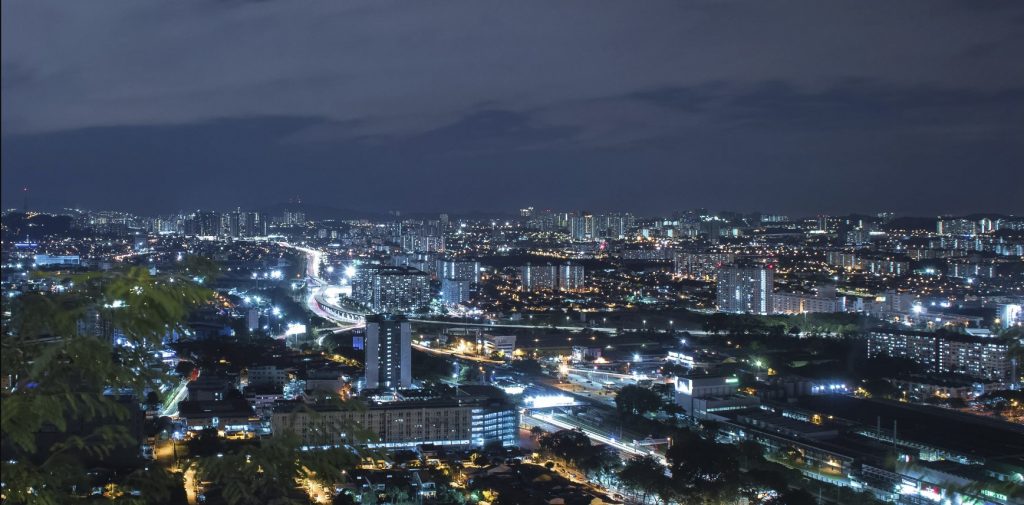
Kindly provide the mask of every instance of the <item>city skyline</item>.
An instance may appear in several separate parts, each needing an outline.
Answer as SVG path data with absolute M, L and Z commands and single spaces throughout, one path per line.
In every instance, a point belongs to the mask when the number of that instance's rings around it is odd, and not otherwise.
M 772 6 L 746 2 L 651 3 L 644 6 L 550 4 L 411 6 L 380 4 L 313 4 L 297 10 L 277 2 L 115 6 L 7 2 L 3 6 L 2 206 L 21 207 L 23 186 L 40 209 L 80 206 L 158 213 L 190 208 L 255 208 L 300 194 L 310 204 L 376 212 L 493 211 L 529 203 L 539 208 L 590 208 L 662 214 L 681 208 L 759 210 L 800 215 L 890 211 L 905 215 L 1023 212 L 1018 189 L 1024 185 L 1024 70 L 1010 63 L 1024 48 L 1018 28 L 1024 7 L 1017 3 L 907 2 L 880 12 L 856 2 L 789 2 Z
M 251 216 L 255 219 L 276 222 L 289 219 L 289 215 L 298 216 L 311 221 L 354 221 L 385 222 L 418 221 L 429 222 L 446 219 L 476 221 L 498 220 L 508 224 L 521 224 L 540 216 L 586 217 L 591 216 L 626 217 L 636 220 L 665 220 L 670 222 L 696 219 L 728 221 L 745 221 L 744 226 L 787 224 L 816 221 L 823 219 L 838 220 L 862 219 L 881 222 L 898 220 L 913 227 L 930 227 L 942 219 L 960 219 L 981 220 L 1004 219 L 1017 220 L 1022 214 L 979 211 L 930 215 L 899 213 L 885 210 L 860 212 L 792 214 L 763 209 L 745 211 L 723 208 L 681 208 L 659 213 L 639 213 L 631 210 L 605 209 L 593 207 L 581 208 L 538 208 L 533 206 L 497 209 L 488 211 L 472 210 L 457 212 L 443 209 L 408 212 L 398 209 L 368 211 L 290 202 L 278 202 L 257 207 L 231 206 L 226 207 L 206 206 L 194 208 L 181 208 L 164 211 L 144 212 L 108 207 L 89 208 L 80 206 L 56 208 L 37 207 L 23 195 L 21 205 L 11 205 L 2 209 L 4 213 L 31 215 L 67 216 L 100 214 L 130 218 L 184 217 L 208 213 L 226 221 L 236 214 Z
M 1024 1 L 715 0 L 444 2 L 230 0 L 185 2 L 4 0 L 0 2 L 0 411 L 0 502 L 29 505 L 104 501 L 171 505 L 538 504 L 905 505 L 1024 505 L 1024 149 Z

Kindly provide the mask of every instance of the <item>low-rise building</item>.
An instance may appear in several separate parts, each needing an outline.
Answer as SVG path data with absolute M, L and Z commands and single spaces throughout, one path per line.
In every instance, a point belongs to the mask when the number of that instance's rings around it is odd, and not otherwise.
M 732 376 L 698 375 L 676 377 L 675 385 L 676 397 L 676 403 L 682 407 L 686 414 L 698 419 L 716 418 L 714 412 L 720 412 L 744 409 L 757 406 L 760 402 L 757 397 L 737 393 L 739 380 Z
M 198 431 L 209 428 L 215 429 L 226 432 L 253 432 L 258 429 L 260 421 L 253 409 L 243 397 L 225 400 L 209 401 L 184 401 L 179 403 L 179 417 L 184 421 L 188 431 Z
M 488 445 L 517 446 L 518 442 L 519 411 L 499 389 L 489 386 L 462 386 L 456 391 L 431 396 L 429 392 L 404 397 L 401 391 L 387 401 L 365 398 L 354 401 L 350 408 L 316 406 L 298 402 L 280 403 L 271 417 L 272 432 L 278 433 L 290 430 L 296 432 L 307 446 L 335 446 L 346 443 L 389 450 L 414 447 L 423 444 L 451 447 L 481 447 Z
M 516 335 L 484 335 L 481 342 L 484 355 L 489 355 L 496 352 L 501 352 L 510 357 L 515 350 L 516 340 Z

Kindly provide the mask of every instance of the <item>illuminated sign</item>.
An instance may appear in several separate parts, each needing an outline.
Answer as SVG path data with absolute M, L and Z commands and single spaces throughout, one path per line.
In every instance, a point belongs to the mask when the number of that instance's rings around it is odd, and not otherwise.
M 502 386 L 501 389 L 506 393 L 512 395 L 516 395 L 521 394 L 525 391 L 525 387 L 521 385 L 510 385 L 506 386 Z
M 533 396 L 525 398 L 524 400 L 526 404 L 533 408 L 542 408 L 566 406 L 570 406 L 575 404 L 574 400 L 570 397 L 566 395 L 546 395 L 544 396 Z
M 981 490 L 981 494 L 988 497 L 1004 501 L 1008 501 L 1008 496 L 997 492 L 985 489 L 987 490 Z

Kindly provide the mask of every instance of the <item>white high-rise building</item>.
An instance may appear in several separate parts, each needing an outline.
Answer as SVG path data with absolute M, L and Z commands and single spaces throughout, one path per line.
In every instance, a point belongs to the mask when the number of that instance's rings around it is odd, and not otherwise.
M 774 273 L 773 266 L 769 264 L 745 266 L 732 265 L 726 266 L 720 269 L 717 280 L 717 296 L 719 311 L 735 313 L 768 314 L 773 312 L 772 303 L 773 299 Z
M 571 263 L 566 263 L 558 267 L 558 277 L 559 289 L 563 291 L 577 291 L 583 289 L 585 285 L 585 275 L 583 266 Z
M 480 265 L 478 261 L 460 260 L 438 260 L 436 268 L 438 277 L 443 279 L 462 280 L 467 280 L 474 284 L 480 283 Z
M 411 368 L 411 324 L 405 317 L 391 314 L 380 314 L 366 317 L 365 364 L 365 389 L 384 389 L 393 390 L 410 387 L 412 383 Z
M 528 264 L 520 268 L 522 291 L 552 291 L 556 289 L 558 284 L 558 272 L 557 267 L 551 264 L 537 265 Z

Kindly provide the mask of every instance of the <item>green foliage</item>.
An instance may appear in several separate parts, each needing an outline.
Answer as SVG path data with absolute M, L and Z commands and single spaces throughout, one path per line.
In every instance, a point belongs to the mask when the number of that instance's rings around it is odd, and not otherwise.
M 195 469 L 202 479 L 220 487 L 223 498 L 230 505 L 265 504 L 307 504 L 305 496 L 295 496 L 296 479 L 310 479 L 327 485 L 331 488 L 342 480 L 342 469 L 351 468 L 358 460 L 350 451 L 342 449 L 303 452 L 299 450 L 300 440 L 293 432 L 276 433 L 272 439 L 236 452 L 198 460 Z
M 666 501 L 676 494 L 671 481 L 665 474 L 665 469 L 658 461 L 649 456 L 642 456 L 627 461 L 618 474 L 620 480 L 625 487 L 639 493 L 642 497 L 642 502 L 646 504 L 648 496 L 653 493 Z
M 511 364 L 512 369 L 529 375 L 538 375 L 542 373 L 542 368 L 539 362 L 533 359 L 523 359 L 519 360 L 513 360 Z
M 563 430 L 553 433 L 551 433 L 541 436 L 538 442 L 541 448 L 550 452 L 555 456 L 573 464 L 577 464 L 582 461 L 591 454 L 592 448 L 590 440 L 581 430 Z
M 654 412 L 659 410 L 663 407 L 663 402 L 660 396 L 650 389 L 638 386 L 629 385 L 622 388 L 617 394 L 615 400 L 616 406 L 620 414 L 627 414 L 642 415 L 648 412 Z
M 681 435 L 673 438 L 673 446 L 668 450 L 666 455 L 669 461 L 674 484 L 682 495 L 697 496 L 706 499 L 725 499 L 736 495 L 739 491 L 740 477 L 740 452 L 736 447 L 719 443 L 694 435 Z
M 715 313 L 705 317 L 701 325 L 704 330 L 712 333 L 745 334 L 763 334 L 781 336 L 787 333 L 791 336 L 847 336 L 856 334 L 866 327 L 867 321 L 865 317 L 856 314 L 838 313 L 817 313 L 787 316 L 783 315 L 759 316 L 760 315 Z
M 62 293 L 25 293 L 10 304 L 12 317 L 3 334 L 0 367 L 2 376 L 12 378 L 11 387 L 4 390 L 0 399 L 2 437 L 5 448 L 3 467 L 6 499 L 13 503 L 50 504 L 66 502 L 73 486 L 88 484 L 80 481 L 86 462 L 108 458 L 114 451 L 136 443 L 123 422 L 130 417 L 129 407 L 105 391 L 131 392 L 140 400 L 160 375 L 152 367 L 150 352 L 170 332 L 183 331 L 185 318 L 191 308 L 209 299 L 211 293 L 182 277 L 150 275 L 147 269 L 139 267 L 114 272 L 77 274 L 62 280 L 69 289 Z M 139 479 L 138 474 L 129 474 L 122 483 L 141 490 L 143 483 L 166 482 L 156 478 Z M 38 434 L 45 430 L 66 434 L 54 443 L 41 447 Z M 115 346 L 112 338 L 115 328 L 123 337 L 123 345 Z M 71 422 L 79 431 L 68 431 Z M 136 499 L 126 493 L 124 500 Z

